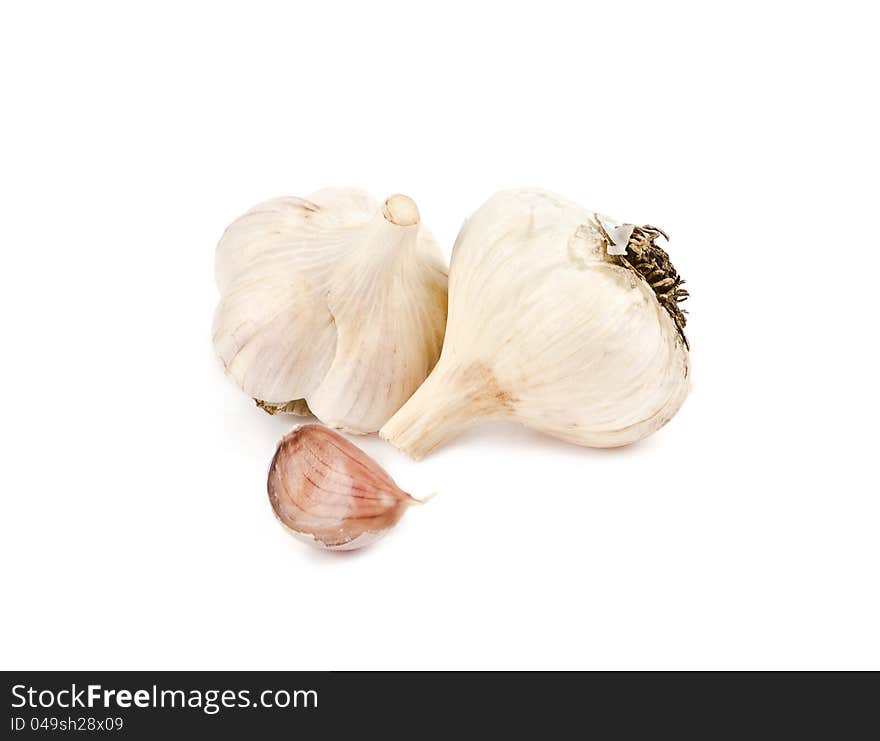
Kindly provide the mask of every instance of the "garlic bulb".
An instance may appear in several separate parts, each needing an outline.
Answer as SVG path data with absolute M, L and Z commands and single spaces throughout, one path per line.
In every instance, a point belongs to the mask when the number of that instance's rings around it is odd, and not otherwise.
M 314 415 L 328 425 L 357 433 L 375 432 L 397 410 L 427 376 L 439 357 L 445 328 L 447 276 L 443 256 L 435 240 L 421 224 L 417 205 L 405 195 L 395 195 L 380 204 L 367 194 L 353 189 L 326 189 L 311 195 L 308 200 L 287 197 L 270 200 L 250 210 L 227 228 L 216 250 L 216 280 L 221 296 L 212 328 L 215 348 L 228 374 L 266 411 Z
M 575 444 L 598 447 L 622 446 L 645 437 L 665 424 L 678 411 L 688 391 L 688 347 L 683 333 L 684 315 L 676 304 L 687 296 L 665 252 L 655 242 L 663 233 L 653 228 L 618 224 L 553 194 L 538 190 L 515 190 L 496 194 L 464 224 L 454 247 L 449 278 L 449 318 L 440 361 L 423 385 L 381 429 L 379 434 L 417 460 L 480 419 L 512 420 Z
M 384 470 L 362 451 L 336 432 L 317 425 L 305 425 L 291 432 L 281 441 L 271 464 L 268 479 L 268 492 L 271 505 L 280 522 L 294 534 L 317 546 L 337 550 L 351 550 L 373 543 L 396 524 L 410 505 L 420 502 L 401 490 Z

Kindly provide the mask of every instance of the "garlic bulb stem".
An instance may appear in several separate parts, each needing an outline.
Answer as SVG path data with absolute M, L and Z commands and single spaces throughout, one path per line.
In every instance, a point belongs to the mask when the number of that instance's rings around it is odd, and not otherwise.
M 385 202 L 383 208 L 383 216 L 390 222 L 399 226 L 412 226 L 418 224 L 420 220 L 420 215 L 417 207 L 414 201 L 407 196 L 401 194 L 397 194 L 388 198 Z

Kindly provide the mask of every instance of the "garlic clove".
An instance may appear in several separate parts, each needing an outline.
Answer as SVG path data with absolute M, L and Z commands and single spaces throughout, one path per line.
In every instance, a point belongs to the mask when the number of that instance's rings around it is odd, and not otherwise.
M 337 335 L 333 317 L 326 306 L 314 300 L 312 288 L 303 281 L 287 278 L 283 272 L 261 277 L 258 290 L 253 283 L 244 279 L 232 285 L 217 308 L 214 332 L 215 346 L 228 374 L 233 377 L 247 394 L 256 400 L 280 407 L 291 401 L 305 398 L 318 387 L 336 355 Z
M 380 431 L 380 435 L 417 460 L 480 420 L 511 420 L 578 445 L 612 447 L 633 443 L 662 427 L 679 409 L 689 391 L 689 352 L 683 331 L 684 315 L 676 304 L 687 296 L 665 252 L 653 242 L 660 230 L 624 225 L 610 236 L 602 225 L 615 223 L 552 193 L 530 189 L 497 193 L 464 224 L 454 247 L 449 280 L 449 316 L 441 357 L 428 379 Z M 615 256 L 614 239 L 630 232 L 624 255 Z
M 387 473 L 365 453 L 336 432 L 317 425 L 305 425 L 293 430 L 279 444 L 269 470 L 268 493 L 272 508 L 280 522 L 292 533 L 319 547 L 336 550 L 353 550 L 375 542 L 397 523 L 410 505 L 419 502 L 398 487 Z
M 295 413 L 299 399 L 324 423 L 355 433 L 376 432 L 419 386 L 438 359 L 445 329 L 447 274 L 440 247 L 421 223 L 417 206 L 408 196 L 394 195 L 381 204 L 360 190 L 341 188 L 322 190 L 306 198 L 280 198 L 258 205 L 228 227 L 216 250 L 216 278 L 221 297 L 214 319 L 214 344 L 228 374 L 266 411 Z
M 330 426 L 359 434 L 378 430 L 426 378 L 438 358 L 445 330 L 446 275 L 438 271 L 429 273 L 410 270 L 406 262 L 384 260 L 366 263 L 356 254 L 338 268 L 329 284 L 326 301 L 335 319 L 340 341 L 345 344 L 345 352 L 338 352 L 320 384 L 307 398 L 310 407 L 318 418 Z M 382 222 L 376 231 L 393 233 L 397 250 L 402 257 L 417 246 L 420 232 L 417 207 L 408 197 L 397 195 L 388 199 L 382 209 Z M 406 338 L 420 338 L 421 342 L 412 342 Z M 351 275 L 359 276 L 353 283 Z

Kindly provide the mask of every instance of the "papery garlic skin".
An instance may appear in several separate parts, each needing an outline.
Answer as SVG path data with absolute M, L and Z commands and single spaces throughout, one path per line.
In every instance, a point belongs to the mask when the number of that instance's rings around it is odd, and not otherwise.
M 501 192 L 490 199 L 463 226 L 453 250 L 449 280 L 449 311 L 445 342 L 439 362 L 423 385 L 380 431 L 380 435 L 417 460 L 476 422 L 489 419 L 514 421 L 570 442 L 593 447 L 623 446 L 643 438 L 664 425 L 678 411 L 688 392 L 688 350 L 683 336 L 647 281 L 609 255 L 599 216 L 553 193 L 532 189 Z
M 213 326 L 214 345 L 226 371 L 248 395 L 270 412 L 304 413 L 310 411 L 326 424 L 359 434 L 378 430 L 424 380 L 438 359 L 446 323 L 447 277 L 442 251 L 422 223 L 415 202 L 403 195 L 390 196 L 382 205 L 361 190 L 337 188 L 319 191 L 306 198 L 281 198 L 270 200 L 250 210 L 227 228 L 216 250 L 216 280 L 221 296 Z
M 398 487 L 387 473 L 365 453 L 336 432 L 317 425 L 305 425 L 291 431 L 280 443 L 270 466 L 267 487 L 270 502 L 277 519 L 294 535 L 313 545 L 333 550 L 353 550 L 371 544 L 387 533 L 400 519 L 409 506 L 419 502 Z

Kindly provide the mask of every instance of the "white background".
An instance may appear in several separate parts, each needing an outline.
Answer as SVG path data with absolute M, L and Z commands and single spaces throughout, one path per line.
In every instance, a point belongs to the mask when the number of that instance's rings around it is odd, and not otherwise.
M 771 3 L 557 3 L 524 3 L 57 3 L 8 3 L 0 13 L 0 285 L 2 386 L 0 662 L 4 668 L 880 668 L 878 441 L 878 143 L 876 22 L 856 3 Z M 337 185 L 411 195 L 448 255 L 460 223 L 497 189 L 521 185 L 542 186 L 621 219 L 665 227 L 676 266 L 688 282 L 694 387 L 672 423 L 642 444 L 614 452 L 576 448 L 510 426 L 480 427 L 417 465 L 374 436 L 357 441 L 416 496 L 440 492 L 379 545 L 354 555 L 321 554 L 290 538 L 274 520 L 265 493 L 265 474 L 276 443 L 293 422 L 259 413 L 219 370 L 210 341 L 214 247 L 226 224 L 258 201 Z

